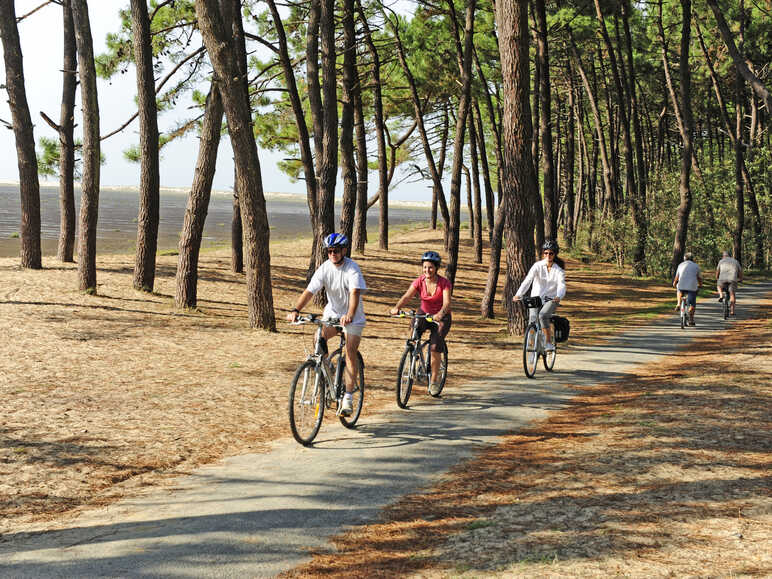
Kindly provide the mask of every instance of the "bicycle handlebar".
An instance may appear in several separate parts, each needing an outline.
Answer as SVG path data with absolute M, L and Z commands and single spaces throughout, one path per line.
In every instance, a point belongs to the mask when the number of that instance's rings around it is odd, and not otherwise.
M 304 316 L 298 316 L 295 322 L 290 322 L 290 325 L 302 325 L 310 323 L 313 323 L 319 326 L 324 326 L 333 327 L 339 329 L 343 329 L 339 318 L 333 318 L 325 319 L 316 314 L 311 314 Z
M 412 310 L 400 310 L 398 314 L 391 316 L 397 318 L 403 318 L 407 317 L 414 318 L 425 319 L 429 322 L 437 323 L 433 318 L 433 314 L 418 314 Z

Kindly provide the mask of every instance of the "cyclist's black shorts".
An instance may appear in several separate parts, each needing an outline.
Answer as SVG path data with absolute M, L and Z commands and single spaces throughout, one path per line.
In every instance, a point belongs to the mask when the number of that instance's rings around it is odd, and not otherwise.
M 431 331 L 430 340 L 430 350 L 442 353 L 447 351 L 445 339 L 452 325 L 452 315 L 449 313 L 443 316 L 442 320 L 432 323 L 423 318 L 416 318 L 416 325 L 421 335 L 427 328 Z M 426 313 L 419 309 L 417 313 L 421 314 Z

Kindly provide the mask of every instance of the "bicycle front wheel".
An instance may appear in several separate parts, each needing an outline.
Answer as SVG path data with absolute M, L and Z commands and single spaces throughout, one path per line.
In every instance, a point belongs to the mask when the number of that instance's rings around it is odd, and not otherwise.
M 549 372 L 553 371 L 554 366 L 556 358 L 557 350 L 556 345 L 555 347 L 556 349 L 543 354 L 543 362 L 545 370 L 549 371 Z
M 353 392 L 352 393 L 353 399 L 352 403 L 353 411 L 350 416 L 339 415 L 341 423 L 347 428 L 354 428 L 360 416 L 362 410 L 363 404 L 365 387 L 364 364 L 361 353 L 357 352 L 357 359 L 358 369 Z M 344 371 L 347 360 L 344 358 L 342 361 Z M 340 375 L 345 377 L 345 371 Z
M 441 354 L 440 359 L 440 366 L 437 373 L 437 386 L 436 393 L 433 394 L 429 393 L 434 397 L 439 397 L 444 388 L 447 376 L 448 358 L 447 347 L 446 351 Z M 427 342 L 425 345 L 425 359 L 430 361 L 431 351 L 430 344 Z M 429 380 L 431 383 L 431 376 Z
M 324 397 L 325 381 L 321 372 L 313 360 L 308 360 L 299 366 L 292 381 L 289 393 L 289 419 L 292 432 L 295 439 L 304 446 L 310 445 L 318 433 L 322 422 L 325 405 Z
M 537 367 L 539 355 L 538 346 L 538 330 L 536 324 L 529 324 L 526 329 L 524 337 L 523 350 L 523 361 L 526 377 L 533 378 Z
M 403 353 L 399 364 L 396 388 L 396 398 L 398 407 L 403 409 L 407 408 L 408 401 L 411 395 L 414 376 L 412 369 L 413 368 L 414 350 L 411 346 L 408 346 Z

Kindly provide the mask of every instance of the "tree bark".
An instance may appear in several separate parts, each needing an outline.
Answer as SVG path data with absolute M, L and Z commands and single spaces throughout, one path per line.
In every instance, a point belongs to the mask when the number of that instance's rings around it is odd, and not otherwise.
M 529 102 L 529 89 L 527 11 L 526 2 L 514 0 L 499 0 L 496 4 L 496 21 L 500 36 L 499 41 L 502 76 L 502 180 L 501 184 L 502 208 L 505 215 L 505 235 L 507 242 L 507 276 L 504 292 L 504 299 L 508 316 L 509 333 L 522 332 L 525 325 L 525 317 L 522 308 L 516 308 L 512 300 L 518 281 L 525 277 L 533 261 L 534 256 L 533 237 L 533 225 L 527 205 L 529 201 L 528 191 L 537 187 L 530 147 L 532 130 Z
M 60 142 L 59 177 L 60 205 L 60 230 L 57 254 L 58 259 L 63 262 L 74 262 L 76 219 L 74 196 L 74 113 L 77 82 L 77 60 L 75 35 L 70 0 L 62 0 L 63 20 L 63 73 L 62 96 L 60 111 L 60 121 L 57 130 Z
M 100 178 L 100 161 L 99 110 L 92 36 L 86 0 L 72 0 L 71 7 L 75 29 L 83 122 L 83 145 L 82 149 L 83 169 L 79 232 L 78 261 L 79 290 L 95 294 L 97 289 L 96 262 L 96 243 Z
M 258 156 L 247 95 L 237 65 L 237 55 L 231 40 L 231 36 L 224 26 L 216 0 L 196 0 L 195 7 L 201 34 L 210 57 L 222 96 L 238 177 L 244 184 L 237 189 L 242 192 L 239 200 L 244 228 L 249 326 L 275 331 L 275 321 L 271 283 L 269 244 L 269 229 Z M 240 11 L 233 17 L 241 19 Z
M 135 289 L 151 293 L 154 287 L 160 203 L 159 142 L 153 61 L 149 18 L 146 0 L 130 0 L 132 21 L 134 59 L 136 68 L 137 95 L 140 126 L 140 148 L 141 166 L 137 238 L 133 285 Z
M 568 91 L 566 139 L 566 173 L 567 177 L 565 201 L 566 206 L 565 233 L 565 239 L 568 247 L 573 247 L 575 239 L 575 213 L 576 209 L 574 168 L 575 164 L 576 123 L 575 116 L 575 91 L 572 66 L 569 59 L 566 59 L 566 73 L 568 81 Z
M 2 41 L 6 78 L 6 88 L 8 96 L 16 145 L 21 206 L 20 241 L 20 261 L 23 268 L 42 269 L 40 198 L 39 185 L 33 128 L 26 95 L 22 55 L 13 0 L 0 0 L 0 37 Z
M 735 105 L 736 117 L 734 147 L 735 159 L 735 187 L 736 217 L 735 228 L 733 236 L 733 255 L 735 259 L 742 263 L 743 261 L 743 234 L 745 222 L 744 215 L 744 188 L 742 172 L 744 161 L 742 142 L 743 132 L 743 117 L 744 81 L 741 75 L 735 74 Z
M 680 67 L 681 100 L 683 127 L 683 150 L 681 160 L 681 169 L 679 185 L 680 202 L 670 270 L 671 278 L 675 275 L 676 270 L 684 255 L 690 213 L 692 202 L 692 193 L 690 185 L 690 176 L 693 153 L 693 122 L 691 102 L 691 72 L 689 66 L 689 58 L 691 27 L 691 0 L 681 0 L 682 18 L 681 51 L 679 67 Z
M 323 138 L 323 150 L 319 178 L 318 224 L 320 242 L 327 235 L 335 230 L 335 218 L 334 201 L 338 164 L 338 121 L 336 71 L 334 0 L 322 0 L 320 24 L 322 71 L 323 120 L 324 131 Z M 318 246 L 317 264 L 321 264 L 326 257 L 321 242 Z
M 216 166 L 216 162 L 222 125 L 223 109 L 222 100 L 216 85 L 212 83 L 206 102 L 206 107 L 199 140 L 199 151 L 192 185 L 185 214 L 183 227 L 179 244 L 179 254 L 176 278 L 176 288 L 175 303 L 178 308 L 195 308 L 197 304 L 197 272 L 200 249 Z

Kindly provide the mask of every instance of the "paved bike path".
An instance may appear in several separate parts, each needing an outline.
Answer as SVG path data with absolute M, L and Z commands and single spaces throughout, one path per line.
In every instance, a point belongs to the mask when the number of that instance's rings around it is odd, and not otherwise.
M 269 577 L 309 560 L 308 550 L 331 549 L 327 538 L 350 526 L 374 520 L 380 509 L 404 495 L 436 482 L 447 470 L 482 446 L 496 443 L 501 436 L 546 416 L 549 412 L 564 407 L 574 393 L 570 386 L 606 383 L 633 374 L 636 367 L 673 352 L 694 338 L 719 331 L 732 323 L 722 320 L 716 299 L 703 299 L 699 305 L 696 328 L 680 329 L 675 315 L 627 332 L 602 348 L 576 346 L 559 354 L 554 374 L 546 374 L 541 364 L 533 381 L 523 377 L 521 351 L 511 349 L 513 374 L 463 385 L 450 382 L 442 400 L 414 392 L 409 411 L 389 410 L 374 416 L 368 415 L 366 405 L 357 430 L 349 431 L 327 416 L 313 448 L 303 448 L 291 439 L 275 442 L 267 453 L 238 456 L 200 469 L 180 479 L 173 489 L 154 489 L 145 494 L 83 515 L 69 523 L 68 528 L 37 533 L 8 534 L 0 538 L 0 576 L 7 577 L 244 577 Z M 772 290 L 772 283 L 743 286 L 738 318 L 751 317 L 750 304 Z

